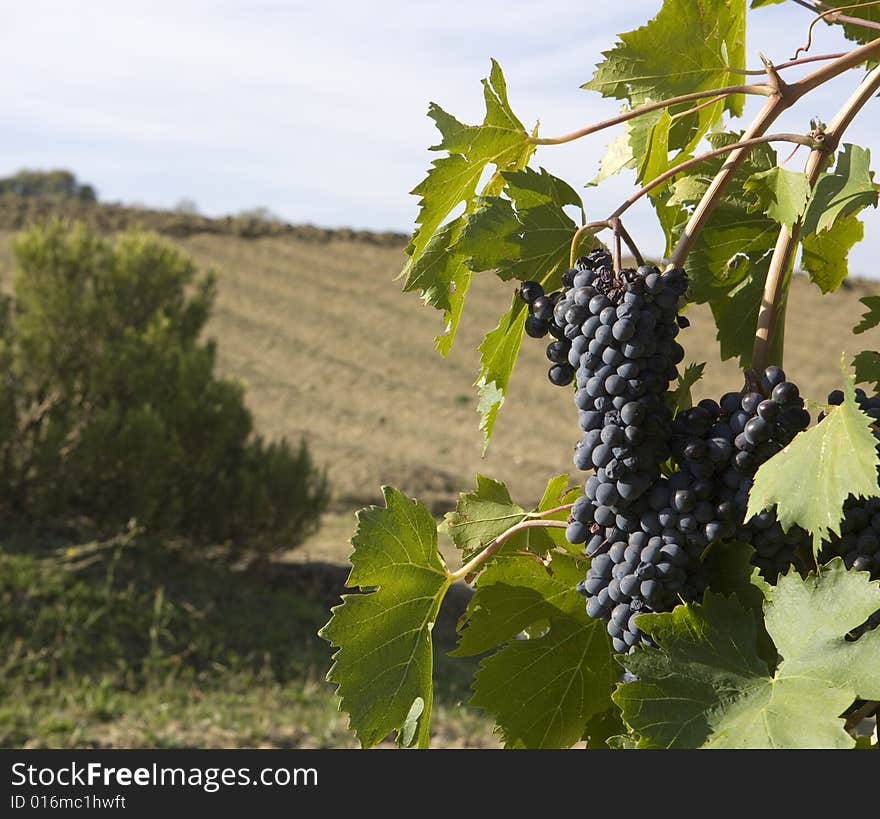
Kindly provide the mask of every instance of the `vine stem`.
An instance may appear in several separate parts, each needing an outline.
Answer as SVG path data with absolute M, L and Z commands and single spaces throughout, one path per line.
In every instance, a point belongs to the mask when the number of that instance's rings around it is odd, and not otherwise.
M 830 22 L 836 23 L 837 22 L 856 25 L 866 28 L 873 29 L 880 29 L 880 23 L 864 19 L 841 14 L 836 14 Z M 795 3 L 815 13 L 824 10 L 830 15 L 841 8 L 829 6 L 825 3 L 818 0 L 814 2 L 809 2 L 806 0 L 794 0 Z M 851 8 L 856 8 L 861 5 L 872 5 L 870 4 L 857 4 Z
M 620 252 L 619 247 L 619 241 L 623 239 L 638 265 L 644 265 L 644 259 L 638 248 L 618 217 L 610 217 L 609 219 L 592 222 L 586 224 L 578 229 L 573 236 L 570 244 L 569 267 L 575 267 L 578 247 L 584 235 L 588 233 L 594 233 L 606 228 L 613 230 L 618 257 Z
M 539 527 L 546 528 L 566 528 L 568 524 L 563 521 L 536 519 L 527 519 L 511 527 L 497 537 L 480 552 L 458 570 L 454 572 L 447 572 L 447 580 L 451 583 L 465 578 L 478 568 L 500 549 L 502 545 L 514 535 L 526 529 Z
M 608 219 L 612 226 L 613 233 L 612 258 L 612 266 L 615 274 L 619 273 L 622 268 L 622 256 L 621 237 L 618 228 L 620 222 L 619 218 L 614 220 Z
M 880 37 L 847 53 L 842 57 L 823 66 L 791 84 L 786 84 L 772 65 L 765 64 L 774 90 L 744 134 L 743 143 L 762 135 L 781 114 L 803 96 L 820 85 L 880 53 Z M 692 246 L 726 187 L 750 151 L 751 144 L 730 152 L 730 156 L 712 181 L 692 214 L 668 260 L 668 267 L 683 267 Z
M 758 136 L 712 150 L 686 160 L 669 169 L 638 190 L 616 209 L 609 217 L 609 221 L 619 217 L 642 197 L 680 172 L 717 156 L 751 147 L 758 144 L 774 142 L 787 142 L 816 148 L 816 138 L 809 135 L 789 133 L 774 134 Z
M 842 19 L 839 12 L 852 9 L 868 6 L 878 5 L 880 0 L 871 0 L 871 2 L 853 4 L 842 6 L 829 8 L 825 11 L 821 11 L 811 22 L 808 28 L 806 45 L 798 48 L 792 58 L 793 60 L 797 59 L 801 51 L 806 52 L 810 49 L 812 42 L 812 33 L 816 24 L 827 17 L 833 15 L 832 23 Z M 868 26 L 874 28 L 880 26 Z
M 594 233 L 604 228 L 611 227 L 607 220 L 600 220 L 585 224 L 576 231 L 572 238 L 570 245 L 569 267 L 574 267 L 576 260 L 578 247 L 584 236 L 589 233 Z
M 792 60 L 779 64 L 775 66 L 776 70 L 781 70 L 809 63 L 837 59 L 844 56 L 849 52 L 837 52 L 832 54 L 814 55 Z M 767 69 L 740 69 L 727 66 L 724 69 L 729 72 L 745 76 L 751 76 L 766 75 Z
M 671 115 L 670 120 L 680 119 L 693 114 L 714 104 L 726 98 L 729 95 L 723 94 L 711 98 L 691 108 Z
M 780 230 L 767 273 L 757 320 L 751 367 L 760 373 L 769 365 L 772 341 L 782 299 L 785 290 L 784 286 L 801 230 L 801 219 L 791 229 L 783 225 Z M 824 132 L 822 148 L 814 148 L 807 160 L 804 173 L 812 191 L 826 165 L 828 155 L 836 149 L 844 132 L 856 115 L 880 88 L 880 64 L 866 75 L 862 82 L 840 109 Z
M 644 260 L 638 248 L 624 227 L 622 222 L 618 217 L 614 217 L 612 221 L 614 222 L 614 230 L 623 240 L 632 254 L 637 265 L 638 266 L 644 265 Z
M 682 103 L 704 99 L 708 97 L 725 97 L 735 94 L 747 94 L 769 96 L 774 92 L 770 84 L 759 83 L 759 84 L 736 85 L 694 92 L 638 107 L 568 134 L 557 137 L 530 137 L 529 141 L 536 145 L 555 145 L 567 143 L 616 125 L 621 124 L 644 114 Z
M 529 518 L 545 518 L 552 514 L 555 514 L 564 511 L 571 510 L 574 504 L 572 503 L 568 503 L 549 509 L 529 513 Z

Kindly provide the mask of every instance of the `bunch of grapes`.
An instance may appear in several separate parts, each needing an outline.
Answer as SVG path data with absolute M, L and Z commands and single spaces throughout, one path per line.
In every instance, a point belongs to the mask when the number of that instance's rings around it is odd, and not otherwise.
M 696 406 L 679 413 L 673 426 L 672 446 L 674 458 L 681 468 L 697 481 L 712 481 L 712 491 L 705 490 L 714 506 L 713 514 L 705 504 L 701 514 L 709 519 L 703 530 L 705 545 L 732 537 L 752 544 L 756 551 L 754 563 L 770 582 L 796 562 L 796 548 L 805 541 L 806 533 L 797 526 L 784 532 L 772 510 L 763 512 L 744 522 L 749 492 L 757 468 L 786 446 L 801 431 L 808 427 L 810 419 L 796 385 L 786 380 L 785 373 L 778 367 L 768 367 L 755 385 L 756 389 L 727 393 L 717 402 L 707 398 Z
M 693 492 L 687 485 L 687 476 L 679 471 L 668 478 L 660 476 L 646 495 L 626 510 L 617 512 L 606 506 L 594 506 L 586 495 L 578 499 L 572 510 L 572 521 L 566 533 L 570 540 L 572 527 L 580 525 L 592 514 L 594 520 L 586 550 L 592 559 L 585 578 L 577 588 L 586 597 L 587 614 L 606 622 L 615 651 L 622 652 L 647 639 L 633 622 L 638 614 L 670 610 L 681 600 L 700 599 L 706 583 L 700 558 L 702 550 L 698 536 L 681 532 L 690 524 L 675 525 L 668 504 L 681 501 L 681 508 L 686 509 Z M 686 521 L 690 516 L 683 514 L 679 519 Z
M 535 282 L 525 282 L 520 291 L 532 311 L 527 320 L 527 332 L 550 332 L 556 340 L 547 345 L 547 355 L 554 363 L 548 374 L 552 383 L 564 386 L 576 378 L 575 402 L 583 435 L 575 449 L 574 462 L 579 469 L 597 471 L 597 504 L 623 508 L 642 495 L 659 473 L 659 466 L 668 456 L 667 442 L 672 416 L 663 399 L 671 380 L 677 377 L 676 367 L 685 354 L 675 338 L 679 330 L 677 315 L 679 301 L 687 286 L 684 271 L 678 269 L 663 273 L 651 266 L 614 273 L 608 253 L 600 250 L 578 260 L 577 266 L 564 274 L 562 292 L 546 296 Z
M 839 536 L 833 533 L 823 545 L 821 559 L 823 563 L 835 557 L 842 557 L 848 569 L 871 572 L 872 579 L 880 578 L 880 498 L 855 498 L 851 495 L 844 504 Z
M 576 379 L 575 401 L 583 434 L 575 449 L 574 462 L 578 469 L 595 471 L 585 484 L 585 494 L 575 503 L 566 535 L 571 543 L 586 543 L 587 553 L 594 557 L 590 573 L 579 588 L 587 597 L 588 613 L 606 621 L 616 650 L 624 651 L 643 638 L 632 620 L 638 613 L 670 608 L 680 594 L 689 597 L 700 594 L 704 585 L 699 575 L 699 556 L 679 530 L 662 522 L 645 495 L 679 491 L 680 478 L 660 479 L 660 464 L 668 458 L 672 417 L 664 397 L 685 353 L 675 339 L 686 320 L 678 316 L 679 302 L 688 284 L 683 270 L 676 269 L 663 273 L 651 266 L 614 273 L 608 252 L 594 251 L 563 275 L 563 291 L 546 296 L 533 281 L 522 285 L 521 294 L 531 307 L 526 330 L 531 335 L 554 335 L 546 353 L 554 364 L 548 375 L 552 383 L 564 385 Z
M 771 581 L 795 562 L 795 549 L 805 540 L 805 532 L 795 527 L 784 533 L 773 512 L 765 512 L 744 523 L 749 489 L 757 468 L 808 426 L 810 420 L 797 389 L 779 368 L 772 367 L 763 373 L 759 387 L 763 392 L 728 393 L 718 402 L 708 399 L 678 414 L 671 427 L 669 439 L 674 463 L 680 468 L 669 476 L 658 477 L 641 497 L 623 509 L 598 502 L 603 482 L 598 472 L 586 481 L 585 494 L 574 505 L 566 536 L 575 543 L 587 529 L 586 552 L 594 558 L 580 587 L 590 615 L 606 622 L 615 651 L 623 652 L 645 639 L 633 621 L 639 613 L 671 610 L 679 601 L 700 600 L 707 583 L 702 556 L 709 545 L 734 538 L 752 543 L 756 550 L 754 562 Z
M 592 471 L 572 509 L 565 534 L 570 543 L 583 545 L 592 562 L 578 589 L 586 598 L 587 613 L 606 622 L 615 651 L 624 652 L 649 641 L 633 622 L 639 613 L 671 610 L 678 602 L 700 600 L 708 582 L 703 560 L 707 547 L 735 539 L 754 546 L 753 562 L 770 583 L 799 563 L 809 535 L 797 525 L 784 531 L 772 509 L 744 519 L 756 470 L 808 427 L 811 419 L 797 388 L 779 367 L 771 366 L 758 375 L 752 374 L 745 389 L 702 401 L 673 418 L 664 398 L 685 352 L 675 339 L 688 322 L 677 312 L 688 283 L 683 269 L 661 272 L 650 266 L 614 272 L 608 252 L 599 250 L 579 259 L 575 267 L 563 273 L 561 290 L 547 294 L 538 282 L 524 282 L 519 292 L 530 308 L 525 330 L 532 337 L 552 336 L 547 348 L 550 382 L 561 387 L 575 382 L 574 398 L 583 435 L 575 447 L 574 462 L 579 470 Z M 872 578 L 880 578 L 880 498 L 848 498 L 839 533 L 824 542 L 821 561 L 841 556 L 849 568 L 870 572 Z M 880 399 L 855 391 L 862 410 L 880 423 Z M 829 396 L 829 404 L 842 404 L 843 392 L 837 390 Z
M 823 562 L 841 556 L 848 568 L 870 572 L 872 579 L 880 578 L 880 498 L 858 498 L 851 496 L 844 502 L 843 513 L 839 535 L 832 533 L 824 545 L 820 556 Z M 862 389 L 857 389 L 855 395 L 861 410 L 876 422 L 880 420 L 880 397 L 869 397 Z M 828 395 L 828 403 L 832 405 L 841 405 L 845 399 L 842 391 L 837 390 Z M 874 434 L 880 442 L 880 431 L 875 430 Z

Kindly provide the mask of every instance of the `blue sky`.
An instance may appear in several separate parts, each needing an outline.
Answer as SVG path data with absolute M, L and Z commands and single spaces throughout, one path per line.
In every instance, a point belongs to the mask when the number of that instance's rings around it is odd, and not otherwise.
M 481 80 L 494 56 L 505 69 L 513 108 L 529 127 L 540 118 L 542 135 L 561 134 L 616 112 L 616 104 L 579 88 L 618 33 L 641 25 L 660 8 L 660 0 L 592 4 L 577 0 L 482 0 L 334 2 L 237 2 L 90 0 L 78 3 L 32 0 L 6 5 L 0 36 L 0 122 L 0 176 L 22 167 L 66 167 L 96 186 L 103 200 L 171 207 L 184 197 L 196 201 L 201 212 L 215 216 L 261 205 L 294 222 L 376 229 L 410 230 L 417 202 L 408 192 L 424 174 L 436 133 L 425 113 L 431 99 L 466 122 L 481 118 Z M 751 13 L 747 47 L 750 67 L 759 65 L 758 49 L 781 62 L 803 42 L 810 14 L 789 3 Z M 535 160 L 579 188 L 594 175 L 610 131 L 564 146 L 541 149 Z M 807 130 L 810 115 L 828 119 L 858 79 L 853 74 L 811 94 L 796 112 L 781 119 L 773 130 Z M 589 218 L 602 218 L 633 191 L 631 175 L 583 192 Z M 851 272 L 872 276 L 871 263 L 880 253 L 876 211 L 867 211 L 867 239 L 853 252 Z M 646 253 L 660 250 L 660 234 L 648 207 L 636 207 L 626 224 Z M 880 124 L 877 103 L 849 130 L 847 140 L 870 146 Z M 813 54 L 847 47 L 835 29 L 820 24 L 815 30 Z M 759 104 L 751 97 L 747 113 Z

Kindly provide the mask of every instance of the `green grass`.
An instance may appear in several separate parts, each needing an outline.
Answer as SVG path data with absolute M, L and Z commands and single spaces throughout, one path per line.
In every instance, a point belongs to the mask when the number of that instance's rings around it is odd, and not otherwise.
M 35 748 L 105 748 L 109 747 L 168 748 L 358 748 L 356 739 L 348 728 L 346 715 L 338 711 L 336 699 L 329 687 L 316 679 L 290 680 L 282 684 L 270 676 L 240 672 L 219 673 L 210 687 L 174 679 L 166 683 L 156 681 L 135 692 L 118 688 L 115 679 L 78 677 L 34 688 L 20 682 L 4 688 L 3 703 L 0 707 L 0 746 Z M 432 744 L 436 747 L 499 747 L 488 721 L 476 712 L 449 702 L 445 695 L 435 706 Z
M 283 563 L 233 568 L 222 558 L 190 554 L 186 543 L 160 544 L 131 532 L 109 542 L 93 542 L 37 551 L 27 539 L 8 540 L 0 556 L 0 747 L 345 747 L 357 745 L 331 686 L 323 680 L 330 661 L 330 647 L 316 635 L 342 590 L 346 569 L 326 563 Z M 463 598 L 459 594 L 442 613 L 436 629 L 437 647 L 435 743 L 444 746 L 498 746 L 489 721 L 465 705 L 476 661 L 447 658 Z

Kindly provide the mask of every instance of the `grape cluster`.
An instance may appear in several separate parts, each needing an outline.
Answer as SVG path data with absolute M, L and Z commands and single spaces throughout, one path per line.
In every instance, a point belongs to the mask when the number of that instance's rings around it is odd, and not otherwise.
M 581 470 L 593 470 L 571 511 L 565 537 L 573 544 L 584 544 L 592 563 L 578 589 L 586 598 L 587 614 L 606 622 L 615 652 L 624 652 L 649 639 L 634 625 L 637 614 L 670 610 L 680 601 L 700 600 L 708 582 L 702 557 L 708 545 L 735 538 L 751 542 L 756 550 L 754 562 L 770 581 L 791 566 L 806 533 L 796 527 L 784 533 L 771 510 L 744 522 L 749 493 L 756 470 L 810 424 L 810 417 L 796 387 L 779 367 L 770 367 L 745 391 L 725 394 L 718 402 L 707 399 L 673 417 L 664 398 L 685 353 L 675 339 L 687 322 L 677 311 L 688 282 L 682 269 L 661 272 L 649 266 L 614 273 L 606 251 L 593 251 L 564 274 L 562 291 L 546 295 L 539 283 L 525 282 L 519 291 L 530 308 L 525 330 L 534 337 L 553 336 L 546 352 L 553 365 L 547 375 L 554 384 L 576 383 L 575 402 L 583 435 L 575 448 L 574 463 Z M 674 472 L 661 476 L 661 464 L 670 460 Z
M 677 415 L 668 437 L 676 472 L 656 479 L 641 497 L 624 508 L 599 503 L 602 481 L 598 471 L 586 483 L 584 496 L 575 503 L 566 536 L 576 543 L 584 528 L 590 531 L 585 551 L 594 558 L 579 589 L 585 596 L 588 614 L 606 621 L 615 651 L 623 652 L 646 639 L 635 626 L 634 617 L 642 612 L 670 610 L 680 601 L 700 600 L 707 583 L 702 557 L 708 545 L 733 538 L 749 541 L 756 547 L 755 564 L 771 581 L 795 561 L 795 548 L 804 540 L 805 532 L 795 527 L 784 533 L 773 512 L 765 512 L 744 523 L 748 494 L 756 469 L 809 425 L 810 419 L 796 388 L 779 368 L 771 367 L 762 375 L 759 392 L 728 393 L 718 402 L 707 399 Z
M 823 563 L 835 557 L 842 557 L 848 569 L 871 572 L 872 579 L 880 578 L 880 498 L 855 498 L 850 496 L 844 504 L 840 535 L 832 534 L 823 545 L 821 559 Z
M 824 544 L 821 556 L 823 562 L 839 556 L 843 558 L 847 568 L 870 572 L 872 579 L 880 578 L 880 498 L 857 498 L 850 496 L 844 503 L 840 535 L 832 534 Z M 876 422 L 880 420 L 880 397 L 870 397 L 861 389 L 857 389 L 855 395 L 861 410 Z M 841 405 L 845 399 L 842 391 L 837 390 L 828 395 L 828 403 L 832 405 Z M 880 441 L 880 432 L 875 431 L 875 435 Z
M 592 517 L 591 536 L 586 545 L 586 552 L 593 558 L 584 580 L 577 588 L 585 596 L 588 615 L 606 621 L 615 651 L 625 652 L 638 643 L 648 641 L 635 625 L 634 618 L 640 613 L 670 610 L 681 599 L 690 600 L 699 599 L 706 585 L 700 558 L 702 550 L 698 536 L 682 532 L 694 517 L 685 511 L 680 515 L 671 504 L 689 512 L 696 496 L 684 473 L 678 472 L 671 476 L 658 478 L 646 494 L 623 511 L 606 506 L 595 506 L 586 494 L 577 500 L 572 510 L 572 522 L 566 532 L 570 540 L 572 527 Z
M 797 526 L 783 532 L 773 510 L 762 512 L 744 523 L 749 491 L 757 468 L 778 452 L 811 422 L 795 384 L 786 380 L 785 374 L 779 367 L 769 367 L 754 386 L 756 390 L 727 393 L 717 402 L 707 399 L 678 415 L 673 426 L 672 447 L 674 460 L 697 482 L 711 481 L 712 490 L 704 489 L 715 508 L 713 515 L 704 504 L 702 516 L 710 518 L 703 528 L 704 545 L 733 537 L 752 544 L 756 551 L 754 563 L 771 582 L 795 562 L 795 550 L 804 541 L 805 532 Z
M 575 449 L 574 462 L 579 469 L 594 471 L 572 511 L 566 536 L 571 543 L 584 543 L 594 562 L 580 589 L 587 597 L 587 612 L 607 622 L 616 651 L 625 651 L 644 638 L 632 620 L 637 613 L 671 608 L 678 596 L 694 597 L 704 586 L 699 577 L 699 558 L 678 529 L 663 523 L 645 495 L 651 487 L 655 506 L 661 493 L 673 494 L 685 488 L 679 477 L 660 478 L 660 464 L 668 458 L 672 415 L 663 398 L 685 352 L 675 339 L 686 320 L 678 316 L 679 302 L 688 284 L 683 270 L 676 269 L 663 273 L 651 266 L 614 273 L 608 252 L 595 250 L 563 275 L 563 290 L 546 298 L 553 302 L 552 320 L 547 318 L 547 304 L 537 301 L 545 294 L 532 283 L 525 283 L 520 291 L 530 306 L 527 333 L 554 335 L 546 354 L 555 363 L 548 376 L 553 383 L 566 384 L 576 379 L 575 401 L 583 434 Z
M 675 338 L 680 328 L 676 320 L 679 301 L 687 286 L 684 271 L 677 269 L 664 273 L 651 266 L 614 273 L 608 252 L 596 250 L 563 275 L 563 291 L 552 296 L 538 295 L 540 286 L 533 282 L 524 282 L 520 292 L 532 310 L 526 325 L 539 323 L 557 339 L 547 346 L 547 355 L 554 363 L 548 375 L 552 383 L 564 385 L 576 379 L 575 402 L 583 435 L 574 452 L 574 465 L 581 470 L 596 469 L 595 493 L 589 498 L 606 507 L 626 506 L 639 497 L 659 474 L 659 466 L 668 456 L 667 438 L 671 415 L 663 399 L 670 381 L 677 376 L 676 366 L 685 354 Z M 585 529 L 575 542 L 584 542 L 587 534 Z

